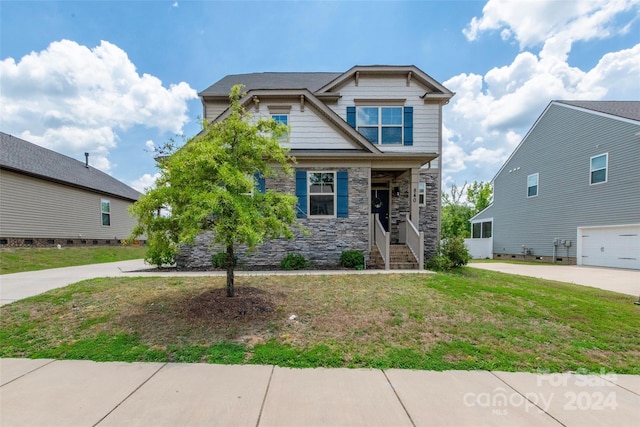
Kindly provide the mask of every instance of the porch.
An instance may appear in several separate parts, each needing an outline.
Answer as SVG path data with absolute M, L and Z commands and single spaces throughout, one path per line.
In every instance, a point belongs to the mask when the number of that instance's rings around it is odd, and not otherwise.
M 426 184 L 420 180 L 420 168 L 411 168 L 407 169 L 391 170 L 372 169 L 370 185 L 370 213 L 369 217 L 371 250 L 369 268 L 377 268 L 386 270 L 395 269 L 409 269 L 422 270 L 424 266 L 424 232 L 420 230 L 420 206 L 424 206 L 426 195 Z

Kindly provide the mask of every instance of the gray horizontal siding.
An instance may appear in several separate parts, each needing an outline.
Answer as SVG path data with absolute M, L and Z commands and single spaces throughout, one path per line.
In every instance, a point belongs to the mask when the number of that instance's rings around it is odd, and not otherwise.
M 559 256 L 576 257 L 577 227 L 640 223 L 640 148 L 639 125 L 551 104 L 547 111 L 494 180 L 495 202 L 490 212 L 485 212 L 494 218 L 494 253 L 520 253 L 524 244 L 536 255 L 552 256 L 553 251 L 552 241 L 555 237 L 571 241 L 572 245 L 568 250 L 561 246 Z M 590 186 L 590 157 L 608 152 L 608 183 Z M 527 176 L 539 172 L 538 197 L 527 198 Z
M 121 239 L 128 238 L 135 223 L 127 210 L 131 202 L 83 190 L 46 181 L 3 170 L 0 175 L 0 237 L 53 238 Z M 111 226 L 101 226 L 101 199 L 109 200 L 111 204 Z

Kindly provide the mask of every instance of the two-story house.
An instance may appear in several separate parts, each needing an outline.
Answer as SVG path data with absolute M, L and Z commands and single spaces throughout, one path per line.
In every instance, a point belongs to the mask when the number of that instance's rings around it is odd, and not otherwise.
M 498 259 L 524 259 L 585 265 L 640 269 L 640 124 L 640 101 L 552 101 L 493 179 L 494 191 L 494 203 L 472 218 L 472 239 L 468 240 L 471 251 Z
M 370 265 L 377 263 L 380 268 L 422 268 L 425 257 L 435 254 L 439 233 L 439 224 L 441 168 L 439 162 L 442 134 L 442 108 L 454 94 L 415 66 L 356 66 L 343 73 L 309 72 L 276 72 L 228 75 L 200 93 L 206 120 L 223 121 L 228 113 L 229 93 L 233 85 L 242 84 L 246 93 L 240 103 L 255 116 L 266 116 L 288 125 L 290 130 L 286 144 L 296 159 L 294 179 L 269 179 L 259 184 L 262 189 L 276 189 L 298 195 L 297 220 L 309 231 L 291 240 L 279 239 L 266 242 L 256 253 L 245 254 L 241 251 L 240 260 L 253 268 L 277 266 L 286 253 L 300 253 L 318 268 L 337 267 L 342 250 L 361 250 Z M 204 233 L 194 245 L 183 250 L 177 261 L 181 267 L 200 267 L 210 265 L 209 237 Z

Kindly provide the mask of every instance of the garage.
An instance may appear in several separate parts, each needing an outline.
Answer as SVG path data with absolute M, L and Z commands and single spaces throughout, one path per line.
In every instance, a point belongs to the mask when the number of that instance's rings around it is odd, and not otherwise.
M 634 225 L 599 227 L 578 227 L 578 234 L 577 257 L 578 264 L 583 265 L 634 269 L 640 269 L 640 224 Z

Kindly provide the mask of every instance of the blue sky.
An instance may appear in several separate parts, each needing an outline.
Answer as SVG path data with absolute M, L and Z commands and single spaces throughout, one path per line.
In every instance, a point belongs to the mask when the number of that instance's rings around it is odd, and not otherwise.
M 156 170 L 149 148 L 164 143 L 176 133 L 195 134 L 202 108 L 196 94 L 227 74 L 269 71 L 345 71 L 355 65 L 385 64 L 416 65 L 457 94 L 444 110 L 443 156 L 444 186 L 474 180 L 490 180 L 552 98 L 640 100 L 640 0 L 602 1 L 348 1 L 183 1 L 0 1 L 0 130 L 81 160 L 89 150 L 92 164 L 140 190 L 151 183 Z

